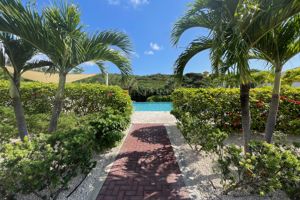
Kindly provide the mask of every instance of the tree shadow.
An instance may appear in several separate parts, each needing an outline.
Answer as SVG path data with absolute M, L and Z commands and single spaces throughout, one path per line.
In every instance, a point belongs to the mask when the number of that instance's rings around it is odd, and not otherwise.
M 98 196 L 98 199 L 132 199 L 130 200 L 139 199 L 163 199 L 173 200 L 177 199 L 180 200 L 189 199 L 187 194 L 182 176 L 172 148 L 165 129 L 163 126 L 153 126 L 149 127 L 143 127 L 133 131 L 129 137 L 133 138 L 145 143 L 155 145 L 155 149 L 131 151 L 123 151 L 118 155 Z
M 141 141 L 145 143 L 152 144 L 170 145 L 170 142 L 167 136 L 165 137 L 164 137 L 166 133 L 165 134 L 166 130 L 165 127 L 161 125 L 155 125 L 157 126 L 152 126 L 140 128 L 136 130 L 134 130 L 131 134 L 131 136 L 136 138 Z

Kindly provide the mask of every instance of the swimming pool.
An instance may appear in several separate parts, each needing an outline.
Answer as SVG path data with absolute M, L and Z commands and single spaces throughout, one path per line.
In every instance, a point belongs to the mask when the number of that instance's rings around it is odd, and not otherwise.
M 134 111 L 166 111 L 170 112 L 172 109 L 172 103 L 170 102 L 133 102 Z

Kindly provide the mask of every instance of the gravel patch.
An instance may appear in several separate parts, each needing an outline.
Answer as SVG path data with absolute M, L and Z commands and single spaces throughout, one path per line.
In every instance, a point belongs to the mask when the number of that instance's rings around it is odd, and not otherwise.
M 220 174 L 214 172 L 215 165 L 214 164 L 214 160 L 217 156 L 205 154 L 200 155 L 195 153 L 186 142 L 181 133 L 174 124 L 165 124 L 167 131 L 170 140 L 181 171 L 183 175 L 184 180 L 191 199 L 204 200 L 246 200 L 288 200 L 289 198 L 282 192 L 277 192 L 269 196 L 265 197 L 261 197 L 257 195 L 248 195 L 244 193 L 240 192 L 233 193 L 229 195 L 222 195 L 222 186 L 220 183 Z M 237 137 L 230 140 L 231 142 L 237 140 L 235 143 L 240 143 L 240 138 Z
M 162 112 L 150 111 L 146 111 L 144 112 L 134 112 L 131 118 L 132 123 L 134 124 L 141 123 L 145 124 L 146 123 L 151 124 L 155 123 L 164 124 L 175 124 L 176 122 L 176 118 L 168 112 Z
M 81 174 L 73 179 L 72 180 L 69 185 L 69 189 L 64 191 L 59 194 L 58 200 L 95 200 L 106 178 L 115 159 L 118 154 L 120 149 L 128 134 L 131 127 L 125 131 L 125 135 L 122 141 L 118 146 L 110 150 L 99 155 L 95 155 L 94 159 L 97 163 L 96 167 L 91 170 L 91 171 L 85 179 L 75 191 L 71 196 L 67 197 L 82 180 L 84 178 Z M 40 200 L 38 197 L 32 194 L 33 195 L 17 195 L 17 200 Z

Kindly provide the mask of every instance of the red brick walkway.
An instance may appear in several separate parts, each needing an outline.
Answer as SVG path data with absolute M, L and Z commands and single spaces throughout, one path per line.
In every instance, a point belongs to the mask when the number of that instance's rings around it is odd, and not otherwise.
M 187 192 L 183 189 L 184 185 L 181 175 L 181 173 L 168 137 L 165 127 L 161 125 L 156 125 L 138 124 L 133 126 L 122 147 L 120 152 L 115 161 L 104 183 L 98 196 L 97 200 L 124 200 L 134 200 L 151 199 L 155 200 L 174 199 L 189 199 Z

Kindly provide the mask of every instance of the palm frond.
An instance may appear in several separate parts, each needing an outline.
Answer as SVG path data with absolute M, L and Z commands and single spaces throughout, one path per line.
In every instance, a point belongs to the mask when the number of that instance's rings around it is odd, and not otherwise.
M 42 60 L 37 60 L 35 61 L 27 62 L 24 66 L 21 72 L 24 73 L 26 71 L 39 68 L 43 67 L 47 67 L 51 68 L 53 65 L 54 64 L 50 61 Z
M 205 13 L 201 13 L 194 16 L 185 16 L 178 20 L 175 24 L 172 31 L 171 38 L 173 45 L 179 44 L 178 43 L 183 33 L 192 28 L 205 28 L 210 29 L 212 28 L 212 24 L 208 17 Z
M 197 39 L 192 42 L 191 43 L 187 49 L 179 56 L 175 63 L 174 72 L 174 73 L 178 79 L 181 79 L 183 75 L 183 73 L 187 63 L 189 62 L 189 60 L 199 53 L 212 47 L 212 40 L 208 38 L 199 38 L 201 39 Z
M 93 35 L 90 40 L 91 40 L 91 42 L 97 45 L 108 46 L 115 46 L 119 48 L 128 55 L 130 55 L 132 52 L 132 45 L 130 40 L 128 36 L 122 32 L 114 31 L 108 30 L 110 31 L 105 31 L 99 32 Z

